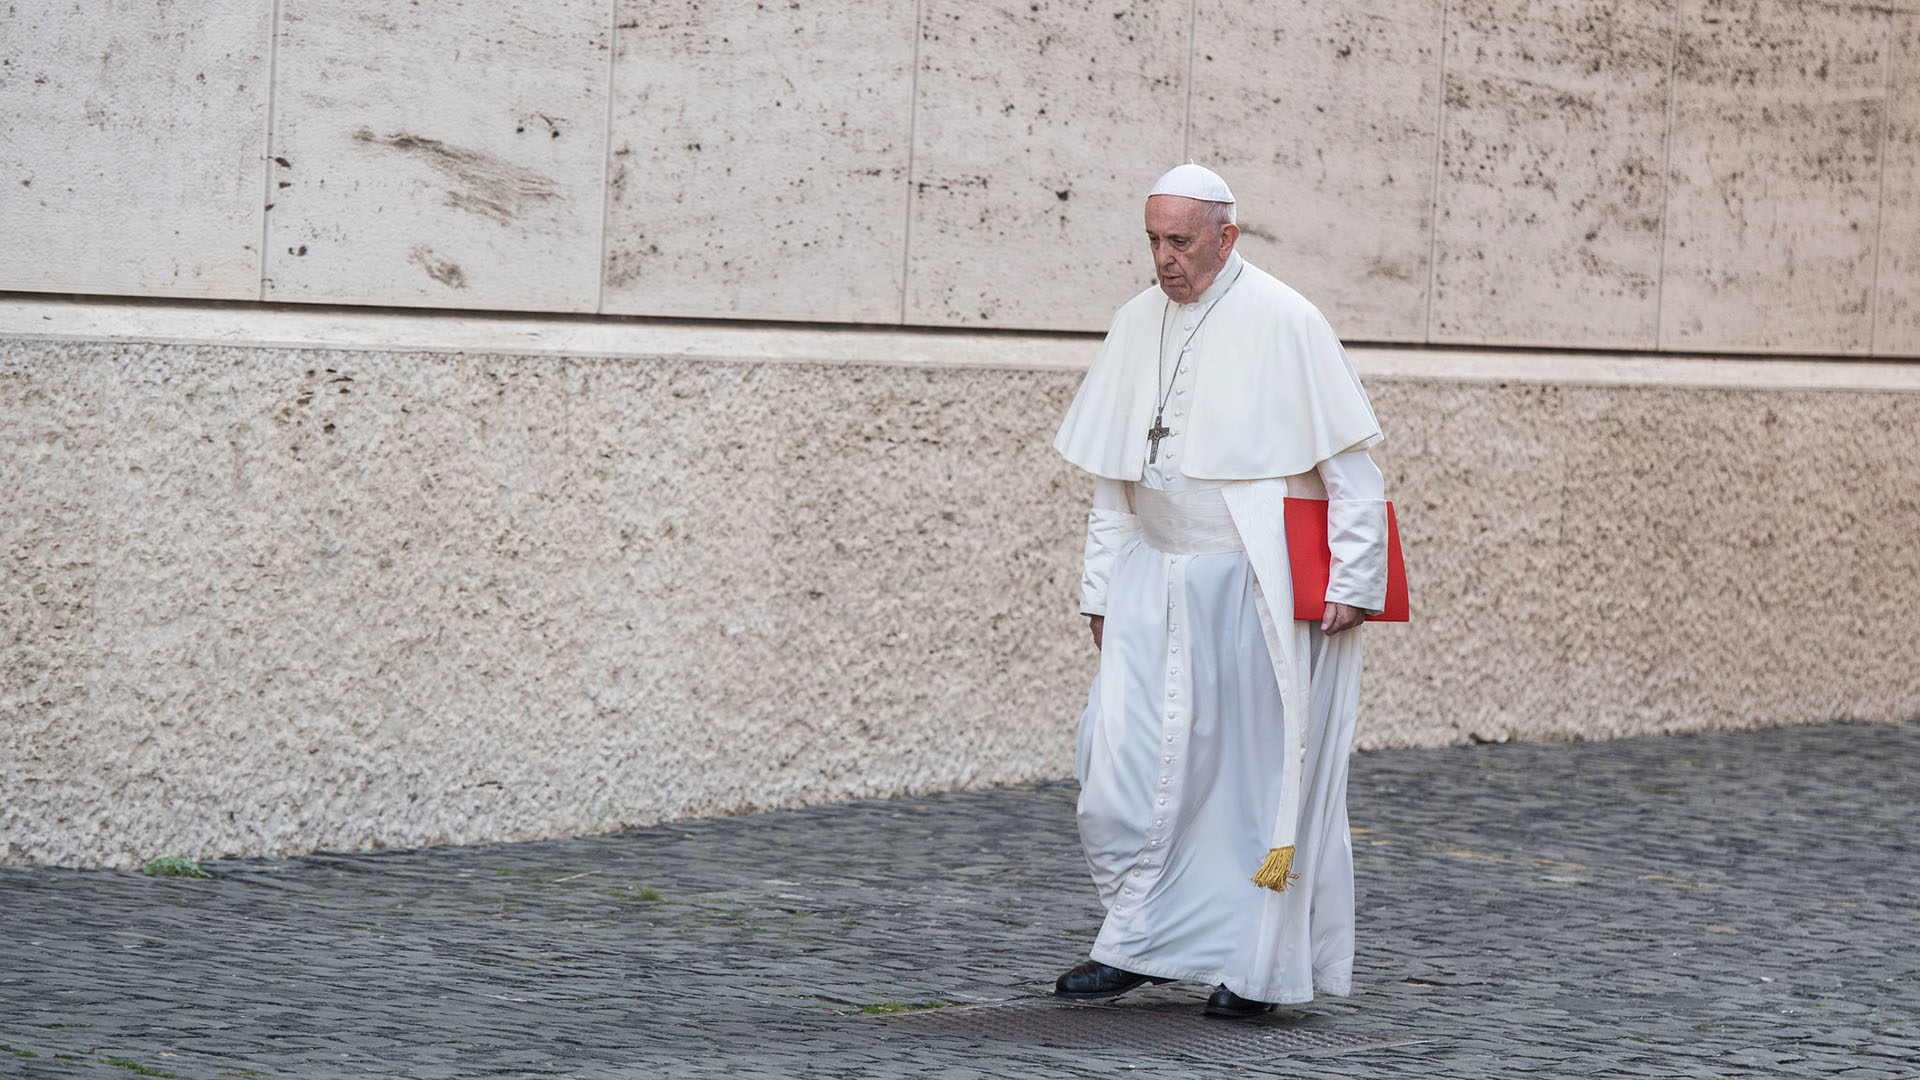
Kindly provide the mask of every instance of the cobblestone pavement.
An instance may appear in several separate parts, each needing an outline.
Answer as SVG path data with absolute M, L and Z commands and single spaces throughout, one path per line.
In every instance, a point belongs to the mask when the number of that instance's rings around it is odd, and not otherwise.
M 1766 732 L 1372 753 L 1356 757 L 1351 786 L 1361 912 L 1356 991 L 1247 1027 L 1198 1015 L 1205 988 L 1173 984 L 1089 1010 L 1041 1000 L 1055 973 L 1085 955 L 1098 915 L 1074 837 L 1070 784 L 873 801 L 553 842 L 216 863 L 210 881 L 14 867 L 0 871 L 0 1072 L 7 1077 L 635 1077 L 1251 1075 L 1358 1077 L 1920 1076 L 1920 844 L 1912 815 L 1920 783 L 1920 726 L 1828 725 Z M 1369 1038 L 1389 1044 L 1337 1053 L 1283 1054 L 1293 1036 L 1322 1044 Z M 869 1015 L 858 1009 L 957 1002 L 921 1012 Z

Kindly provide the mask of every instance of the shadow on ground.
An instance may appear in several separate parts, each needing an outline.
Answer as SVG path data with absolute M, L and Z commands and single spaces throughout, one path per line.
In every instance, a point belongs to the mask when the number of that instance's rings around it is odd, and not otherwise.
M 1920 725 L 1831 725 L 1747 733 L 1368 753 L 1355 758 L 1350 791 L 1361 911 L 1355 992 L 1245 1026 L 1199 1016 L 1206 987 L 1167 985 L 1106 1008 L 1065 1007 L 1042 997 L 1056 972 L 1083 957 L 1099 918 L 1072 829 L 1073 788 L 1064 784 L 857 803 L 551 842 L 210 864 L 211 880 L 164 879 L 107 871 L 0 869 L 0 1077 L 767 1077 L 814 1076 L 1183 1077 L 1217 1071 L 1320 1076 L 1920 1076 L 1920 846 L 1912 819 L 1920 778 Z

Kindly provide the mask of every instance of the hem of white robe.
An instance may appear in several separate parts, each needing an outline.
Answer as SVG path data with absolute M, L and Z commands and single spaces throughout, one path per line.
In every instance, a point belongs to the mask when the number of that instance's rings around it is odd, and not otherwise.
M 1278 1004 L 1302 1004 L 1312 1001 L 1316 991 L 1331 996 L 1351 996 L 1351 959 L 1329 970 L 1315 970 L 1310 987 L 1257 985 L 1213 971 L 1180 967 L 1132 957 L 1117 951 L 1096 946 L 1089 952 L 1090 959 L 1133 973 L 1153 977 L 1225 986 L 1236 995 L 1250 1000 Z

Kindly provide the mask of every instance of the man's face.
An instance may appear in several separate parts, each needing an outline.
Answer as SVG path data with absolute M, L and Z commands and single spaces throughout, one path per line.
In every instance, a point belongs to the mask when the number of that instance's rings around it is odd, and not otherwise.
M 1146 200 L 1145 225 L 1159 285 L 1168 297 L 1178 303 L 1190 303 L 1208 288 L 1231 253 L 1238 234 L 1237 227 L 1231 224 L 1216 226 L 1209 217 L 1209 204 L 1200 200 L 1170 195 L 1155 195 Z

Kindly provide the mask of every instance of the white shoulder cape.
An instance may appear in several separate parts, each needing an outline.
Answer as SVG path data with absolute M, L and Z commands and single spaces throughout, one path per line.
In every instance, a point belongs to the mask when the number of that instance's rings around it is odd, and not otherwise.
M 1321 313 L 1300 294 L 1248 262 L 1244 271 L 1218 302 L 1193 339 L 1194 400 L 1186 423 L 1183 474 L 1202 480 L 1248 480 L 1296 475 L 1343 451 L 1373 445 L 1382 439 L 1377 420 L 1342 345 Z M 1119 310 L 1055 437 L 1054 447 L 1070 462 L 1091 473 L 1116 480 L 1138 480 L 1143 476 L 1148 433 L 1161 390 L 1160 336 L 1167 299 L 1156 284 L 1134 297 Z

